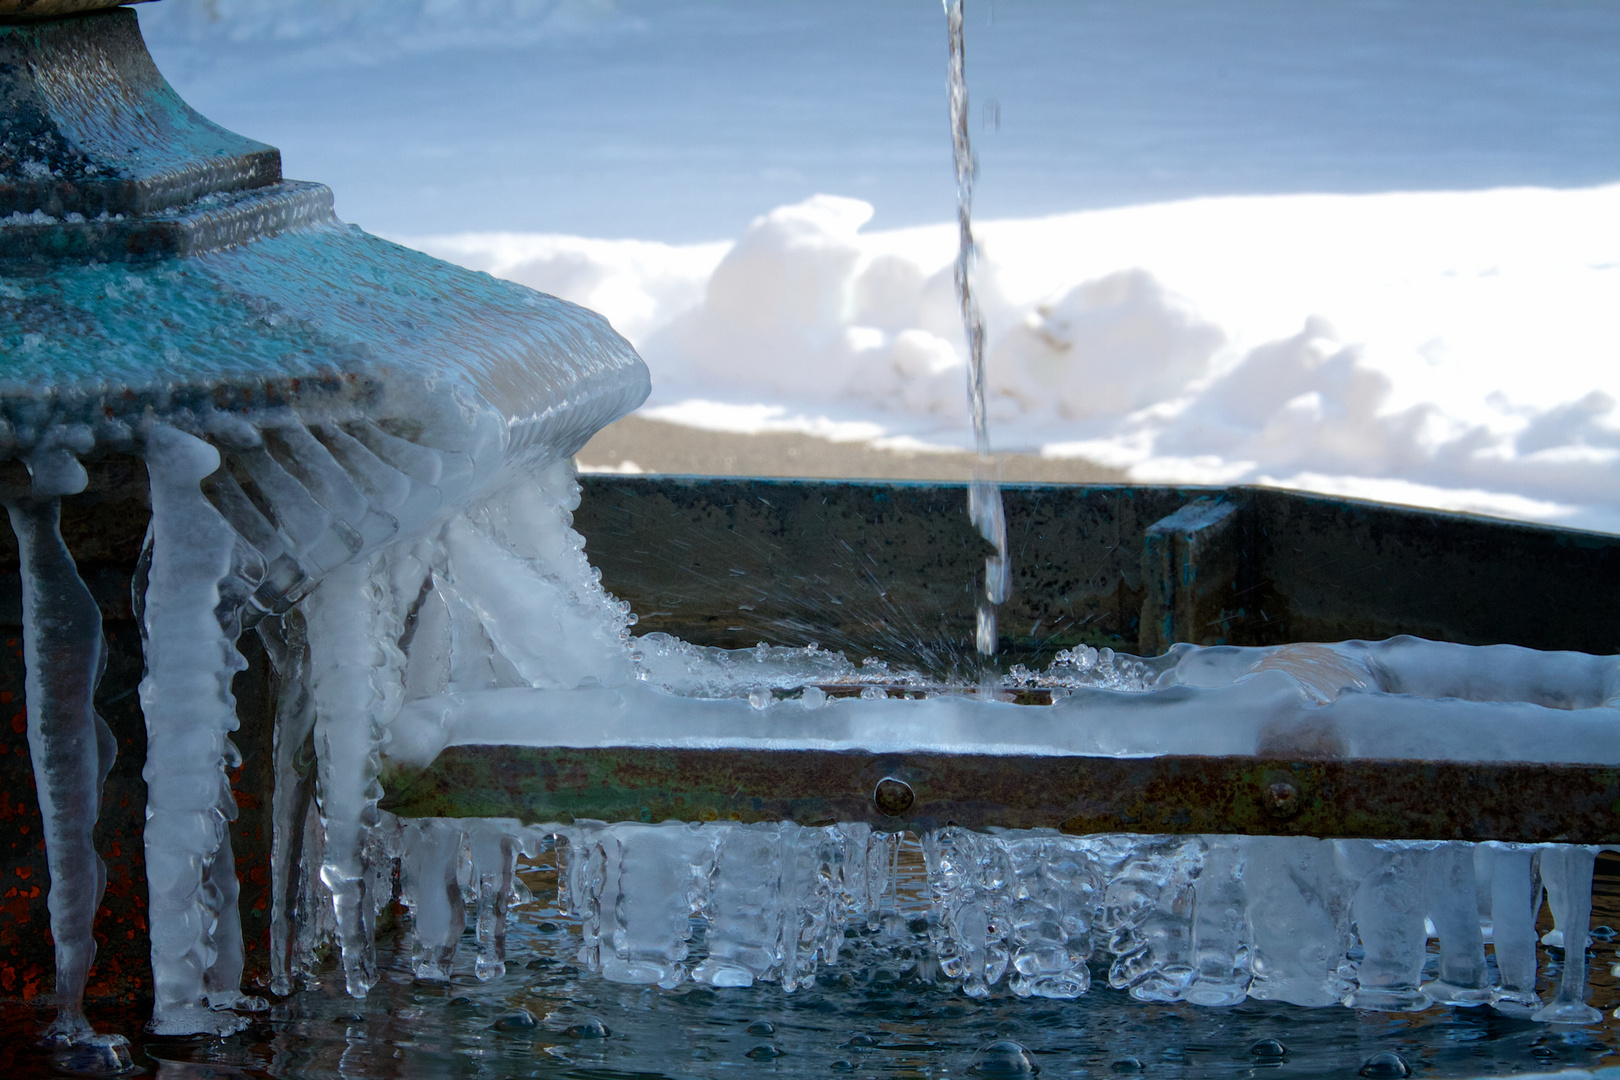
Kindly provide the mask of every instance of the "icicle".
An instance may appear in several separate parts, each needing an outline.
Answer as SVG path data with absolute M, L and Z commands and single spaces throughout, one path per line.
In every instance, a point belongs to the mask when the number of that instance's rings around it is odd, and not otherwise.
M 325 838 L 319 808 L 314 798 L 309 798 L 300 832 L 302 839 L 302 858 L 298 867 L 290 970 L 308 986 L 318 985 L 314 974 L 319 970 L 324 946 L 336 939 L 337 928 L 332 894 L 321 879 L 321 869 L 324 864 Z
M 147 671 L 139 690 L 148 732 L 148 755 L 143 774 L 149 791 L 145 835 L 155 1000 L 152 1027 L 159 1034 L 228 1033 L 241 1029 L 243 1019 L 210 1007 L 258 1003 L 242 999 L 232 979 L 239 978 L 239 917 L 226 876 L 231 873 L 227 824 L 236 814 L 226 775 L 226 761 L 237 756 L 227 737 L 238 726 L 230 679 L 244 664 L 226 627 L 237 625 L 234 615 L 220 619 L 220 583 L 232 572 L 237 536 L 201 492 L 200 482 L 219 466 L 219 452 L 201 440 L 162 424 L 148 430 L 145 454 L 151 486 L 152 517 L 148 535 L 149 559 L 141 605 Z
M 1436 928 L 1440 943 L 1439 977 L 1422 988 L 1433 1002 L 1463 1006 L 1475 1006 L 1487 1003 L 1492 995 L 1487 983 L 1474 868 L 1475 860 L 1473 845 L 1461 843 L 1442 843 L 1424 855 L 1426 874 L 1426 915 Z
M 515 873 L 518 850 L 518 840 L 504 828 L 481 823 L 481 827 L 471 829 L 468 836 L 469 871 L 467 892 L 476 912 L 475 935 L 477 950 L 475 961 L 475 976 L 481 981 L 487 982 L 504 974 L 507 912 L 515 898 Z
M 84 487 L 84 470 L 74 458 L 74 469 L 57 469 L 53 487 L 37 468 L 33 495 L 9 498 L 6 505 L 19 550 L 21 569 L 27 735 L 45 837 L 50 883 L 47 901 L 55 950 L 57 1015 L 46 1034 L 53 1042 L 80 1043 L 95 1036 L 82 1012 L 82 996 L 96 949 L 91 930 L 105 887 L 105 869 L 92 844 L 103 784 L 115 757 L 116 744 L 105 722 L 94 712 L 93 697 L 106 662 L 100 612 L 60 536 L 60 498 Z
M 1091 923 L 1099 892 L 1096 867 L 1087 841 L 1053 836 L 1015 837 L 1010 835 L 997 838 L 1007 849 L 1013 877 L 1008 884 L 1008 936 L 1011 947 L 1009 985 L 1015 995 L 1062 999 L 1078 997 L 1089 989 L 1090 979 L 1086 963 L 1092 951 Z
M 600 971 L 603 929 L 603 895 L 608 885 L 609 873 L 606 845 L 609 836 L 605 826 L 586 825 L 560 831 L 559 910 L 579 920 L 582 942 L 577 955 L 582 966 L 591 971 Z M 613 874 L 616 889 L 616 858 Z
M 1109 949 L 1118 955 L 1110 970 L 1110 986 L 1128 989 L 1140 1001 L 1180 1001 L 1193 979 L 1191 931 L 1195 904 L 1194 880 L 1202 854 L 1202 841 L 1197 838 L 1146 838 L 1107 885 L 1104 902 L 1106 926 L 1110 933 Z
M 313 793 L 313 709 L 307 685 L 307 641 L 302 613 L 294 609 L 282 617 L 263 621 L 258 628 L 274 670 L 276 711 L 273 744 L 275 766 L 272 805 L 272 841 L 271 864 L 272 906 L 270 936 L 271 992 L 283 996 L 293 992 L 295 937 L 294 917 L 306 837 L 304 829 Z
M 1350 945 L 1349 884 L 1337 871 L 1333 842 L 1307 838 L 1255 837 L 1247 843 L 1244 874 L 1253 976 L 1247 995 L 1259 1000 L 1275 1000 L 1308 1007 L 1322 1007 L 1340 1003 L 1352 989 L 1343 971 Z
M 1587 965 L 1586 954 L 1589 938 L 1592 884 L 1596 848 L 1570 845 L 1545 845 L 1540 850 L 1541 876 L 1548 884 L 1549 902 L 1564 948 L 1564 960 L 1554 1000 L 1533 1014 L 1532 1019 L 1543 1022 L 1585 1024 L 1601 1022 L 1602 1013 L 1585 1003 L 1587 988 Z
M 426 818 L 405 824 L 401 870 L 402 900 L 411 912 L 411 965 L 418 980 L 449 981 L 466 918 L 465 901 L 457 873 L 467 859 L 464 833 L 458 821 Z
M 875 835 L 867 824 L 845 823 L 833 827 L 842 835 L 846 857 L 839 879 L 839 903 L 843 920 L 864 922 L 871 907 L 870 857 Z M 841 926 L 833 938 L 830 950 L 823 956 L 826 963 L 835 963 L 846 940 Z
M 836 827 L 807 828 L 794 825 L 786 838 L 793 853 L 794 878 L 784 931 L 782 987 L 788 992 L 812 985 L 820 963 L 834 963 L 843 938 L 843 922 L 847 911 L 844 882 L 846 871 L 856 857 L 848 833 Z M 864 864 L 864 844 L 858 855 Z
M 715 829 L 719 836 L 705 909 L 708 919 L 708 956 L 691 972 L 695 981 L 718 987 L 744 987 L 768 976 L 780 960 L 783 912 L 780 875 L 781 833 L 777 826 L 735 826 Z
M 369 864 L 364 851 L 368 831 L 378 824 L 380 753 L 385 727 L 398 709 L 402 695 L 403 656 L 397 648 L 400 632 L 381 554 L 343 565 L 330 573 L 303 603 L 310 651 L 310 676 L 318 766 L 317 800 L 325 836 L 320 878 L 331 892 L 347 991 L 362 998 L 377 979 L 373 918 L 374 899 L 367 889 Z
M 1238 1004 L 1246 998 L 1250 979 L 1245 931 L 1243 881 L 1246 843 L 1233 839 L 1211 839 L 1204 855 L 1202 867 L 1194 884 L 1195 911 L 1192 942 L 1193 980 L 1182 998 L 1196 1004 L 1215 1006 Z
M 900 848 L 904 834 L 890 832 L 871 833 L 867 850 L 863 880 L 866 892 L 859 899 L 859 911 L 864 914 L 868 930 L 876 932 L 892 918 L 898 918 L 895 910 Z
M 1535 867 L 1534 850 L 1525 846 L 1490 844 L 1480 848 L 1494 851 L 1490 863 L 1492 876 L 1490 893 L 1493 949 L 1499 976 L 1499 985 L 1493 989 L 1491 1003 L 1498 1011 L 1511 1016 L 1527 1017 L 1540 1008 L 1542 1002 L 1536 991 L 1537 965 L 1535 922 L 1541 890 Z
M 1005 887 L 1010 873 L 1007 852 L 990 837 L 952 826 L 933 832 L 924 838 L 924 854 L 929 873 L 929 887 L 939 918 L 935 940 L 941 969 L 949 978 L 961 980 L 963 992 L 973 997 L 986 997 L 1005 972 L 1010 959 L 1007 942 L 1008 918 Z
M 1356 840 L 1336 842 L 1344 876 L 1360 883 L 1352 899 L 1352 913 L 1365 955 L 1357 970 L 1359 985 L 1347 1002 L 1355 1007 L 1393 1011 L 1425 1009 L 1429 1001 L 1418 986 L 1426 952 L 1423 893 L 1424 874 L 1417 845 Z
M 602 974 L 611 981 L 672 987 L 685 980 L 683 961 L 688 954 L 689 917 L 696 904 L 698 883 L 708 877 L 713 841 L 688 825 L 614 825 L 615 843 L 603 849 L 608 853 L 609 875 L 603 891 L 604 909 L 608 896 L 613 898 L 611 937 L 601 956 Z

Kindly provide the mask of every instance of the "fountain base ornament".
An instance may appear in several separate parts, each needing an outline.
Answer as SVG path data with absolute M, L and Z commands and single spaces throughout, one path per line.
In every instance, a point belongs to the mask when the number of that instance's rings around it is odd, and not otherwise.
M 28 735 L 47 844 L 59 1014 L 51 1037 L 91 1045 L 81 1006 L 106 873 L 92 841 L 104 781 L 117 749 L 92 703 L 105 661 L 100 612 L 60 536 L 61 500 L 84 490 L 98 461 L 135 456 L 149 475 L 151 516 L 132 596 L 146 661 L 139 697 L 147 728 L 145 847 L 155 1001 L 152 1030 L 166 1034 L 235 1031 L 262 1001 L 242 994 L 243 947 L 229 829 L 237 814 L 228 776 L 239 764 L 232 678 L 243 666 L 236 639 L 252 628 L 275 642 L 282 665 L 308 671 L 308 695 L 284 711 L 275 752 L 290 759 L 310 737 L 319 743 L 313 809 L 282 799 L 278 835 L 284 849 L 312 812 L 352 992 L 369 986 L 366 829 L 375 817 L 377 753 L 388 696 L 370 677 L 392 659 L 375 622 L 409 615 L 361 598 L 393 590 L 416 601 L 435 575 L 435 537 L 451 521 L 504 513 L 514 486 L 534 491 L 534 513 L 565 531 L 571 455 L 592 433 L 645 399 L 648 373 L 629 345 L 593 312 L 383 242 L 335 219 L 328 188 L 282 178 L 277 150 L 221 129 L 189 109 L 156 71 L 129 10 L 50 18 L 98 5 L 18 0 L 0 6 L 0 287 L 0 457 L 23 464 L 3 493 L 21 558 Z

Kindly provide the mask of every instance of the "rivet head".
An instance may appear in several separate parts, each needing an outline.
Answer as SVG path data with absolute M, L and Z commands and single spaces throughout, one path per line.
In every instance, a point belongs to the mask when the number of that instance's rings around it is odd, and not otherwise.
M 879 812 L 889 817 L 899 817 L 908 812 L 915 802 L 915 794 L 909 785 L 898 779 L 891 777 L 886 777 L 877 784 L 874 793 L 874 803 Z
M 1280 818 L 1292 817 L 1299 811 L 1301 799 L 1299 790 L 1293 783 L 1286 781 L 1274 781 L 1266 786 L 1264 793 L 1264 802 L 1267 810 L 1273 815 Z

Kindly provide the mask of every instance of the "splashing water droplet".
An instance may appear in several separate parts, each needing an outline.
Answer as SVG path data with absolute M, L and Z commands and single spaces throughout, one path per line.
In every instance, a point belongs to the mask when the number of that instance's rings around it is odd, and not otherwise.
M 1412 1070 L 1405 1060 L 1397 1053 L 1390 1051 L 1383 1051 L 1368 1058 L 1358 1072 L 1359 1076 L 1373 1080 L 1397 1080 L 1411 1076 Z
M 562 1032 L 565 1036 L 578 1039 L 603 1039 L 611 1037 L 611 1030 L 600 1020 L 593 1017 L 580 1023 L 569 1026 Z

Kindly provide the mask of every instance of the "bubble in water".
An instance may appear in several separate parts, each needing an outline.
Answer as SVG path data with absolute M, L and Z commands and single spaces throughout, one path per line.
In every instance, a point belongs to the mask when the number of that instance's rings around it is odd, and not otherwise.
M 1143 1063 L 1137 1058 L 1133 1056 L 1127 1056 L 1112 1062 L 1111 1069 L 1116 1072 L 1129 1073 L 1136 1073 L 1144 1071 Z
M 1009 1039 L 998 1039 L 981 1048 L 975 1054 L 969 1071 L 977 1075 L 990 1076 L 1031 1076 L 1040 1072 L 1030 1054 L 1021 1044 Z
M 526 1009 L 520 1008 L 513 1012 L 502 1015 L 491 1025 L 491 1030 L 506 1032 L 521 1032 L 536 1028 L 537 1020 L 534 1014 Z
M 876 1046 L 876 1042 L 870 1035 L 862 1034 L 856 1034 L 844 1045 L 848 1048 L 868 1048 Z
M 1276 1039 L 1264 1039 L 1253 1044 L 1250 1049 L 1250 1053 L 1257 1058 L 1264 1060 L 1275 1060 L 1284 1058 L 1288 1052 L 1286 1046 Z
M 855 1067 L 853 1063 L 847 1060 L 841 1059 L 835 1061 L 831 1064 L 830 1069 L 835 1072 L 852 1072 Z
M 745 1056 L 754 1060 L 771 1060 L 781 1056 L 783 1052 L 770 1044 L 760 1044 L 747 1051 Z
M 604 1039 L 611 1036 L 611 1030 L 599 1019 L 592 1017 L 566 1028 L 562 1033 L 567 1037 L 579 1039 Z
M 750 1024 L 746 1029 L 747 1033 L 755 1035 L 772 1035 L 775 1031 L 774 1025 L 767 1021 L 762 1020 Z
M 1397 1080 L 1411 1076 L 1411 1068 L 1399 1054 L 1392 1051 L 1383 1051 L 1368 1058 L 1358 1072 L 1359 1076 L 1375 1080 Z

